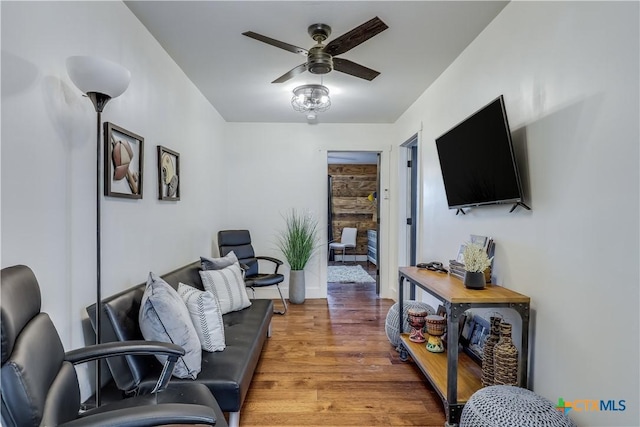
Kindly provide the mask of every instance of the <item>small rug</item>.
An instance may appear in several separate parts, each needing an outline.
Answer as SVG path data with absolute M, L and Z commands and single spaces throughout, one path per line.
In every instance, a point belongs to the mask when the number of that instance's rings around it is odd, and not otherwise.
M 353 266 L 328 266 L 327 282 L 334 283 L 375 283 L 375 280 L 359 265 L 355 265 Z

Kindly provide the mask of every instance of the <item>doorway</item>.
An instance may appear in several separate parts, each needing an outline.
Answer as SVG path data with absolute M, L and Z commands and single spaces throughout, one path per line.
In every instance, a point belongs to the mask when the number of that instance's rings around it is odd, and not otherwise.
M 380 293 L 380 264 L 378 255 L 380 246 L 379 231 L 380 157 L 380 152 L 360 151 L 329 151 L 327 159 L 328 194 L 327 207 L 327 238 L 329 242 L 341 242 L 342 230 L 346 228 L 356 228 L 355 248 L 349 248 L 344 251 L 338 250 L 328 250 L 328 283 L 351 283 L 375 287 L 376 295 Z M 369 276 L 361 275 L 361 269 Z

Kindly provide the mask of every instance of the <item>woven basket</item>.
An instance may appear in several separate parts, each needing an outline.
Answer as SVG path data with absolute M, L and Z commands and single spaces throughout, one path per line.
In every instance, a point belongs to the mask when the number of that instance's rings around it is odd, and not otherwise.
M 494 383 L 497 385 L 517 385 L 518 361 L 518 351 L 511 338 L 512 328 L 511 324 L 504 322 L 500 325 L 501 331 L 501 336 L 499 341 L 494 348 Z
M 495 347 L 500 338 L 500 328 L 501 318 L 492 316 L 490 319 L 491 329 L 491 333 L 484 346 L 482 362 L 482 385 L 485 386 L 495 385 L 494 354 Z

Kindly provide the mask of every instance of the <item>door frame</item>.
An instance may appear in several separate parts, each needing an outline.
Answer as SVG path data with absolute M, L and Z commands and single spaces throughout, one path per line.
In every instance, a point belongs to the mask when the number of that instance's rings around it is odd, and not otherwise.
M 418 183 L 419 171 L 418 138 L 418 132 L 400 146 L 405 149 L 407 162 L 406 167 L 405 183 L 406 187 L 406 205 L 405 209 L 408 238 L 408 244 L 406 248 L 409 265 L 416 265 L 417 261 L 417 245 L 418 229 L 419 199 L 418 195 L 419 187 Z
M 329 153 L 339 153 L 343 152 L 348 153 L 365 153 L 376 154 L 376 171 L 377 175 L 376 182 L 376 209 L 377 211 L 375 228 L 377 237 L 376 238 L 376 295 L 380 296 L 380 275 L 382 259 L 380 255 L 381 239 L 380 227 L 381 223 L 381 186 L 382 188 L 381 178 L 382 156 L 383 150 L 362 150 L 354 149 L 352 150 L 327 150 L 327 167 L 329 164 L 328 159 Z M 330 193 L 325 199 L 328 217 L 332 217 L 330 213 L 331 206 L 329 204 Z M 327 250 L 327 265 L 329 261 L 329 255 Z M 329 190 L 329 185 L 327 185 L 327 190 Z M 332 224 L 328 224 L 328 226 L 332 226 Z M 345 164 L 349 164 L 347 161 Z

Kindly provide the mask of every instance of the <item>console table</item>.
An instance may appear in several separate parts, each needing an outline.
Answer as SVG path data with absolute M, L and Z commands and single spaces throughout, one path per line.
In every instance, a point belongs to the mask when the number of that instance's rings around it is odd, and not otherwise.
M 487 284 L 486 288 L 481 290 L 467 289 L 460 280 L 447 274 L 413 267 L 400 267 L 399 272 L 399 296 L 398 301 L 399 325 L 404 325 L 403 301 L 405 280 L 409 281 L 412 298 L 417 286 L 443 302 L 447 315 L 447 351 L 443 353 L 432 353 L 426 350 L 425 344 L 415 343 L 409 340 L 409 334 L 401 333 L 400 358 L 406 361 L 408 353 L 433 386 L 443 401 L 446 414 L 446 426 L 457 426 L 464 405 L 474 392 L 481 388 L 481 367 L 467 355 L 458 351 L 459 317 L 469 308 L 507 307 L 513 309 L 520 315 L 522 322 L 522 334 L 520 346 L 518 380 L 520 387 L 527 388 L 528 362 L 528 339 L 530 298 L 526 296 L 499 286 Z

